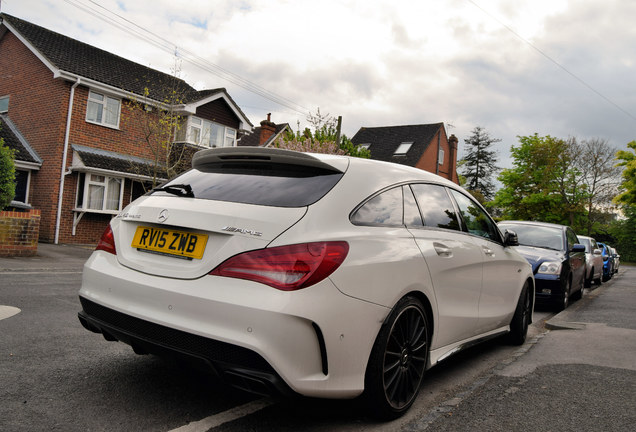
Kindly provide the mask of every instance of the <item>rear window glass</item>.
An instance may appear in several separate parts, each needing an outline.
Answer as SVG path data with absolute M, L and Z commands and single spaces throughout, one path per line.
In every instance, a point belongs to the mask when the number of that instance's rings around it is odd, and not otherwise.
M 320 199 L 335 186 L 342 177 L 343 173 L 318 168 L 277 164 L 261 163 L 257 164 L 224 164 L 212 167 L 204 171 L 193 169 L 173 179 L 162 186 L 187 184 L 191 187 L 195 198 L 259 205 L 282 207 L 303 207 L 314 203 Z M 166 192 L 156 192 L 152 194 L 166 194 Z
M 368 201 L 354 213 L 351 218 L 351 222 L 357 225 L 392 226 L 403 226 L 403 199 L 401 187 L 397 187 L 381 193 Z

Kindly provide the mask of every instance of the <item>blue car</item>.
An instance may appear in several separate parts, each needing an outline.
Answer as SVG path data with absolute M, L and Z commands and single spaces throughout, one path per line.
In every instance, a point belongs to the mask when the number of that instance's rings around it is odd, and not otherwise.
M 586 258 L 585 247 L 579 240 L 574 231 L 568 226 L 532 221 L 503 221 L 498 224 L 502 232 L 513 232 L 517 235 L 519 244 L 513 248 L 522 255 L 532 265 L 536 286 L 535 297 L 536 303 L 550 303 L 559 311 L 567 308 L 570 298 L 575 300 L 582 298 L 585 279 L 585 262 Z
M 609 245 L 605 243 L 598 243 L 599 248 L 601 248 L 603 261 L 603 281 L 607 281 L 607 280 L 611 279 L 614 273 L 614 261 L 613 254 Z

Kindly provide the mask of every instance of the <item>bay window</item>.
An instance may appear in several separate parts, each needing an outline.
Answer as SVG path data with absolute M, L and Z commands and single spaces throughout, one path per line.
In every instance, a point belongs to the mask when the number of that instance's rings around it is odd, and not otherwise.
M 80 173 L 77 195 L 77 210 L 92 212 L 116 213 L 120 211 L 122 207 L 122 203 L 124 182 L 123 178 L 112 177 L 104 175 L 92 173 Z
M 192 116 L 189 118 L 186 139 L 187 141 L 207 147 L 231 147 L 236 145 L 237 130 L 217 123 Z

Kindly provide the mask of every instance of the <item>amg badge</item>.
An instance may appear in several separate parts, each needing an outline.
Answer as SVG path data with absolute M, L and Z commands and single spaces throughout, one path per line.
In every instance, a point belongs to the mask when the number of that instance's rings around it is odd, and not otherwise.
M 234 232 L 243 234 L 247 234 L 258 237 L 262 236 L 262 233 L 257 231 L 246 229 L 233 227 L 229 226 L 226 226 L 221 229 L 223 231 Z

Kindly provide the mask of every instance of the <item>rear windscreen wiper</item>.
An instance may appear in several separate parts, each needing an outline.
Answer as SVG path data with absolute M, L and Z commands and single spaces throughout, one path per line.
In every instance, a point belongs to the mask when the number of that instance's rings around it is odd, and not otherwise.
M 194 198 L 194 194 L 190 185 L 188 184 L 176 184 L 172 185 L 168 185 L 163 187 L 153 188 L 152 192 L 160 191 L 165 192 L 179 196 L 183 197 L 187 197 Z

